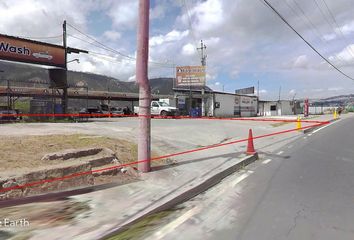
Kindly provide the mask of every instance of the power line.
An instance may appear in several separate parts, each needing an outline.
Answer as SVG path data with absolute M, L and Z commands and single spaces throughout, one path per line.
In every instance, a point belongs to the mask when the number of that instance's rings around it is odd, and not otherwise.
M 349 43 L 342 30 L 341 29 L 341 28 L 336 20 L 335 16 L 333 14 L 329 8 L 325 0 L 322 0 L 327 10 L 338 30 L 339 31 L 342 38 L 345 42 L 345 43 L 349 45 Z M 350 54 L 354 57 L 354 52 L 350 47 L 348 50 Z
M 134 61 L 137 59 L 134 57 L 132 57 L 122 53 L 102 43 L 98 41 L 94 38 L 80 30 L 72 25 L 68 23 L 66 24 L 91 40 L 94 42 L 90 42 L 81 38 L 71 35 L 70 36 L 79 40 L 83 41 L 96 47 L 119 55 L 128 59 L 132 61 Z M 163 65 L 168 65 L 168 64 L 160 62 L 150 61 L 149 62 L 150 64 Z
M 302 7 L 298 4 L 296 0 L 293 0 L 296 6 L 300 11 L 303 17 L 302 17 L 302 20 L 305 22 L 305 20 L 306 19 L 309 25 L 305 23 L 306 24 L 309 29 L 313 28 L 313 30 L 312 30 L 315 34 L 320 39 L 323 44 L 328 45 L 328 42 L 325 42 L 322 37 L 322 33 L 321 32 L 316 26 L 310 19 L 306 14 Z M 295 15 L 297 15 L 295 9 L 291 7 L 291 5 L 286 2 L 288 1 L 284 1 L 288 6 L 293 11 Z M 343 60 L 340 56 L 333 56 L 339 61 L 343 61 L 344 63 L 344 58 Z M 304 20 L 303 16 L 304 17 L 306 18 Z
M 323 17 L 330 27 L 331 28 L 332 28 L 336 36 L 340 37 L 339 38 L 343 37 L 342 38 L 345 42 L 344 38 L 344 34 L 343 36 L 340 36 L 340 34 L 338 34 L 336 30 L 333 26 L 328 19 L 326 15 L 323 11 L 321 7 L 319 5 L 317 1 L 318 0 L 312 0 L 314 1 L 316 6 L 319 10 Z M 348 53 L 354 57 L 353 53 L 348 50 Z M 328 5 L 327 8 L 329 11 Z M 339 30 L 341 29 L 339 28 L 338 28 Z M 336 22 L 335 20 L 334 22 Z
M 67 25 L 74 29 L 83 35 L 100 45 L 105 48 L 122 56 L 130 59 L 134 59 L 134 60 L 136 59 L 130 56 L 125 54 L 124 54 L 98 41 L 94 38 L 80 30 L 72 25 L 68 23 L 67 24 Z
M 182 3 L 185 9 L 186 14 L 187 16 L 187 20 L 189 27 L 190 34 L 192 37 L 192 39 L 194 42 L 195 47 L 198 48 L 198 46 L 199 42 L 197 40 L 194 29 L 193 28 L 191 13 L 189 5 L 188 5 L 186 0 L 182 0 Z M 199 58 L 197 54 L 196 53 L 196 57 L 198 57 Z
M 331 62 L 319 52 L 305 39 L 302 36 L 299 32 L 295 30 L 281 14 L 266 0 L 263 0 L 272 11 L 290 28 L 311 48 L 314 51 L 324 60 L 335 69 L 340 73 L 346 77 L 354 81 L 354 78 L 351 77 L 342 71 Z

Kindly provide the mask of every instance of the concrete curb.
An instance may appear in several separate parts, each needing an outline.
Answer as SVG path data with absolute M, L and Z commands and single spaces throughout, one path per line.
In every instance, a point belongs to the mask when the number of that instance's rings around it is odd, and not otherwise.
M 309 128 L 303 130 L 302 132 L 305 134 L 309 133 L 323 126 L 324 125 L 319 125 L 321 126 L 316 126 Z M 331 123 L 336 121 L 340 119 L 341 118 L 336 118 L 338 119 L 332 119 L 327 122 L 330 122 Z
M 155 203 L 148 207 L 145 211 L 141 212 L 122 223 L 114 227 L 108 231 L 103 234 L 96 236 L 95 239 L 100 239 L 102 240 L 107 239 L 127 229 L 132 225 L 149 215 L 162 211 L 166 210 L 190 199 L 207 190 L 211 187 L 217 184 L 226 177 L 234 173 L 242 168 L 258 159 L 258 153 L 244 157 L 237 162 L 233 164 L 225 164 L 215 169 L 211 173 L 196 179 L 195 181 L 185 187 L 181 187 L 180 191 L 174 194 L 170 194 L 164 198 Z

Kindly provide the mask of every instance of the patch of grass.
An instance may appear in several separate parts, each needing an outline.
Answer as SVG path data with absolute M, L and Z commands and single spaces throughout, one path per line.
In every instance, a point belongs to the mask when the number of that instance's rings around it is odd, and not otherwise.
M 171 214 L 176 211 L 176 209 L 172 209 L 153 214 L 145 218 L 129 227 L 128 229 L 123 231 L 112 237 L 106 239 L 109 240 L 135 240 L 142 239 L 142 237 L 150 231 L 164 219 L 168 217 Z

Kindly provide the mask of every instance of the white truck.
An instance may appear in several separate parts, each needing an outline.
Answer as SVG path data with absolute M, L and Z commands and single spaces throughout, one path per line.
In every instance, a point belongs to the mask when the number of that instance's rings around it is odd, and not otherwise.
M 177 109 L 176 107 L 172 107 L 168 104 L 166 102 L 158 101 L 152 101 L 151 104 L 151 115 L 170 116 L 176 116 L 177 114 Z M 134 114 L 139 114 L 139 107 L 135 106 L 134 109 Z

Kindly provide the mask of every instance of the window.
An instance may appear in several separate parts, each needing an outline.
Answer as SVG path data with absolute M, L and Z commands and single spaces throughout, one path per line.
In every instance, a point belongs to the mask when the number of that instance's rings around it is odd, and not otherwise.
M 276 105 L 271 105 L 270 108 L 271 111 L 276 111 L 277 110 Z

